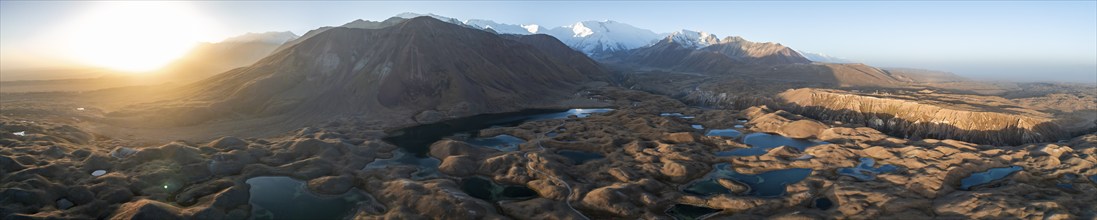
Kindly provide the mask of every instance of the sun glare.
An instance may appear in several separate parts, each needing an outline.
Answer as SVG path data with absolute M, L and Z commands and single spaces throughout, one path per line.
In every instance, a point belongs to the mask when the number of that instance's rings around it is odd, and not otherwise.
M 157 69 L 182 56 L 199 41 L 209 41 L 205 37 L 209 36 L 212 22 L 207 22 L 204 16 L 185 2 L 106 2 L 89 9 L 86 13 L 76 16 L 66 25 L 57 32 L 59 51 L 75 61 L 92 65 L 133 72 L 144 72 Z

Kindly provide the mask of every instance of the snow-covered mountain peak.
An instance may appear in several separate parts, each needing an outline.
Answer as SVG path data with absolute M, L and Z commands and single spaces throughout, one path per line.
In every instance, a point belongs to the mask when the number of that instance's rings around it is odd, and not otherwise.
M 705 32 L 700 32 L 683 29 L 670 34 L 664 39 L 666 39 L 679 44 L 686 47 L 693 48 L 700 48 L 719 43 L 720 41 L 716 35 Z
M 649 30 L 638 28 L 627 24 L 608 20 L 605 21 L 585 21 L 566 26 L 554 28 L 543 32 L 555 37 L 575 49 L 591 55 L 597 56 L 600 54 L 637 48 L 649 45 L 663 37 Z
M 541 32 L 541 26 L 536 24 L 529 24 L 527 25 L 522 25 L 520 26 L 524 28 L 530 33 L 537 33 Z
M 492 29 L 498 33 L 509 34 L 532 34 L 537 32 L 531 32 L 526 28 L 522 26 L 518 25 L 498 23 L 494 21 L 489 20 L 477 19 L 470 19 L 463 22 L 463 24 L 472 27 L 482 29 Z
M 778 51 L 786 48 L 776 43 L 757 43 L 748 41 L 738 36 L 731 36 L 721 39 L 710 33 L 683 29 L 669 34 L 658 34 L 650 30 L 640 28 L 613 20 L 592 21 L 583 21 L 559 27 L 549 28 L 536 24 L 527 24 L 521 25 L 501 23 L 490 20 L 478 19 L 459 20 L 434 14 L 423 14 L 406 12 L 395 16 L 401 18 L 411 18 L 423 16 L 429 16 L 439 20 L 460 25 L 471 28 L 479 29 L 501 34 L 517 34 L 521 35 L 534 34 L 546 34 L 554 37 L 570 47 L 593 57 L 604 56 L 616 52 L 639 48 L 651 45 L 662 40 L 674 42 L 688 48 L 699 49 L 722 44 L 731 44 L 740 47 L 748 47 L 760 51 Z
M 582 22 L 579 22 L 575 24 L 570 26 L 570 28 L 573 34 L 572 36 L 575 37 L 586 37 L 594 34 L 594 31 L 588 27 Z M 567 27 L 569 26 L 564 26 Z

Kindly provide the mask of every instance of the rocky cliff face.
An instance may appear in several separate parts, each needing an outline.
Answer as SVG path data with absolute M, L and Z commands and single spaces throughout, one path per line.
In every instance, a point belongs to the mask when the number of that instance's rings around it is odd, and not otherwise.
M 1025 143 L 1054 141 L 1068 137 L 1063 129 L 1046 115 L 1031 115 L 969 110 L 952 109 L 939 105 L 924 104 L 915 101 L 874 97 L 844 93 L 833 90 L 807 89 L 795 89 L 779 94 L 780 98 L 789 103 L 788 110 L 821 119 L 865 124 L 870 127 L 899 136 L 963 140 L 980 143 L 1015 145 Z
M 623 86 L 631 88 L 670 96 L 691 104 L 718 108 L 743 109 L 753 106 L 768 106 L 772 109 L 783 110 L 817 119 L 857 124 L 883 131 L 893 136 L 916 139 L 920 138 L 953 139 L 983 144 L 1006 145 L 1055 141 L 1097 131 L 1097 117 L 1091 105 L 1077 104 L 1078 100 L 1085 100 L 1089 98 L 1071 95 L 1055 94 L 1027 99 L 1008 99 L 996 96 L 950 93 L 936 93 L 931 90 L 912 90 L 908 88 L 847 88 L 843 90 L 826 89 L 826 84 L 807 84 L 796 82 L 787 82 L 782 85 L 755 79 L 739 80 L 713 76 L 699 77 L 685 74 L 648 73 L 628 75 L 621 80 Z

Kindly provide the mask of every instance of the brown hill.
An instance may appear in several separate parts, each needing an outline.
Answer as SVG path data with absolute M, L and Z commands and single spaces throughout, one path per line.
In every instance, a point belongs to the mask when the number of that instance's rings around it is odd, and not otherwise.
M 950 72 L 921 69 L 907 68 L 883 68 L 884 71 L 897 78 L 912 82 L 921 83 L 933 83 L 948 82 L 971 81 L 967 79 Z
M 551 106 L 570 97 L 580 84 L 592 78 L 604 77 L 606 73 L 592 61 L 571 57 L 558 58 L 532 45 L 502 38 L 497 35 L 444 22 L 427 17 L 419 17 L 381 29 L 368 29 L 339 27 L 328 29 L 273 54 L 248 67 L 236 69 L 187 86 L 177 95 L 185 98 L 168 103 L 149 104 L 129 112 L 118 112 L 112 115 L 129 117 L 156 112 L 180 112 L 180 117 L 168 124 L 194 124 L 213 119 L 283 116 L 297 123 L 317 122 L 341 116 L 359 116 L 379 120 L 406 120 L 415 115 L 450 117 Z M 565 47 L 557 42 L 541 45 L 547 50 L 553 47 Z
M 894 77 L 883 70 L 870 66 L 862 64 L 813 63 L 815 64 L 803 64 L 781 65 L 755 70 L 755 75 L 762 78 L 768 78 L 807 81 L 811 81 L 837 87 L 871 87 L 890 88 L 903 87 L 907 84 L 901 80 Z
M 347 23 L 338 27 L 366 29 L 378 29 L 392 26 L 408 20 L 400 17 L 392 17 L 383 21 L 373 21 L 358 19 Z M 336 27 L 326 26 L 309 31 L 300 37 L 285 43 L 276 49 L 275 51 L 279 51 L 293 46 L 329 29 L 335 28 Z
M 747 41 L 737 37 L 728 37 L 716 44 L 696 49 L 680 44 L 672 38 L 668 38 L 653 45 L 620 53 L 604 61 L 615 66 L 637 69 L 642 72 L 651 69 L 673 72 L 681 72 L 712 76 L 723 76 L 730 77 L 734 80 L 749 80 L 764 84 L 772 84 L 779 87 L 805 84 L 827 87 L 868 87 L 895 88 L 908 86 L 909 82 L 899 79 L 880 69 L 862 64 L 812 63 L 792 49 L 775 43 L 759 43 Z
M 579 67 L 585 69 L 590 69 L 597 68 L 603 72 L 602 67 L 595 61 L 589 58 L 587 55 L 573 49 L 552 36 L 544 34 L 522 35 L 499 35 L 503 38 L 527 44 L 532 46 L 552 57 L 565 62 L 567 65 Z M 603 77 L 600 75 L 592 75 L 588 77 Z
M 714 52 L 738 59 L 742 59 L 751 64 L 771 65 L 784 64 L 796 64 L 810 63 L 812 62 L 794 50 L 778 43 L 766 42 L 762 43 L 749 41 L 737 36 L 735 37 L 728 37 L 723 39 L 718 43 L 700 49 L 700 50 Z
M 811 62 L 792 49 L 776 43 L 760 43 L 748 41 L 738 37 L 729 37 L 706 47 L 698 48 L 688 47 L 676 41 L 672 35 L 650 46 L 619 53 L 615 56 L 605 59 L 611 62 L 618 62 L 642 66 L 669 69 L 680 71 L 711 73 L 723 73 L 731 69 L 752 66 L 765 66 L 789 64 L 805 64 Z
M 607 59 L 612 62 L 615 61 L 638 66 L 659 68 L 691 72 L 716 73 L 723 73 L 730 69 L 743 66 L 747 63 L 742 60 L 733 58 L 716 52 L 700 50 L 684 46 L 668 38 L 648 47 L 631 50 L 620 54 L 616 57 Z

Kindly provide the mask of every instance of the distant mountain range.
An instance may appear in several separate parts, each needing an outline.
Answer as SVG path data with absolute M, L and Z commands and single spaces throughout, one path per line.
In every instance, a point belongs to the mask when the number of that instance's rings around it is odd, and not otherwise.
M 804 64 L 812 62 L 791 49 L 776 43 L 759 43 L 748 41 L 740 37 L 727 37 L 718 41 L 715 35 L 684 31 L 680 31 L 672 34 L 652 45 L 618 53 L 606 59 L 607 61 L 618 62 L 635 66 L 642 66 L 690 72 L 719 73 L 746 66 L 793 64 Z
M 666 34 L 659 34 L 614 21 L 584 22 L 549 29 L 536 25 L 509 25 L 486 20 L 460 20 L 433 15 L 402 14 L 382 21 L 354 20 L 340 26 L 317 28 L 297 37 L 291 33 L 265 33 L 245 35 L 195 49 L 200 58 L 185 66 L 224 68 L 226 71 L 184 86 L 179 92 L 179 104 L 168 105 L 171 109 L 138 107 L 139 111 L 117 113 L 127 116 L 127 120 L 144 121 L 144 115 L 179 114 L 178 121 L 162 121 L 168 124 L 182 125 L 236 118 L 287 118 L 284 124 L 307 124 L 331 119 L 335 116 L 364 116 L 397 124 L 406 123 L 427 123 L 448 118 L 538 108 L 552 108 L 560 103 L 573 101 L 575 92 L 587 85 L 629 80 L 632 74 L 665 77 L 680 75 L 716 80 L 727 80 L 762 85 L 838 87 L 896 88 L 922 82 L 955 81 L 952 75 L 902 69 L 886 70 L 858 63 L 825 63 L 839 59 L 808 53 L 802 53 L 779 43 L 750 41 L 738 36 L 722 37 L 701 31 L 681 30 Z M 229 61 L 223 66 L 215 60 Z
M 810 60 L 815 62 L 838 63 L 862 63 L 862 62 L 850 59 L 839 57 L 831 56 L 826 54 L 803 51 L 798 50 L 798 52 L 806 58 Z
M 582 52 L 596 59 L 606 58 L 616 52 L 620 52 L 654 45 L 671 36 L 671 41 L 688 48 L 703 48 L 712 45 L 734 41 L 747 46 L 758 44 L 736 36 L 731 36 L 722 40 L 712 34 L 701 31 L 681 30 L 670 33 L 656 33 L 650 30 L 639 28 L 631 25 L 610 20 L 604 21 L 584 21 L 558 27 L 548 28 L 535 24 L 520 25 L 501 23 L 489 20 L 471 19 L 463 21 L 456 19 L 433 14 L 402 13 L 395 17 L 408 18 L 423 16 L 429 16 L 443 21 L 503 34 L 545 34 L 555 37 L 570 47 Z M 812 61 L 825 62 L 837 61 L 840 59 L 818 60 L 808 59 Z M 794 50 L 782 52 L 790 55 L 798 52 Z M 760 55 L 759 51 L 751 51 L 752 55 Z M 772 44 L 767 42 L 758 45 Z
M 281 32 L 249 33 L 240 36 L 232 37 L 216 43 L 203 43 L 198 45 L 181 58 L 169 64 L 160 70 L 163 75 L 164 80 L 184 83 L 203 79 L 232 69 L 250 65 L 274 52 L 278 48 L 287 42 L 297 39 L 298 35 L 288 32 Z

